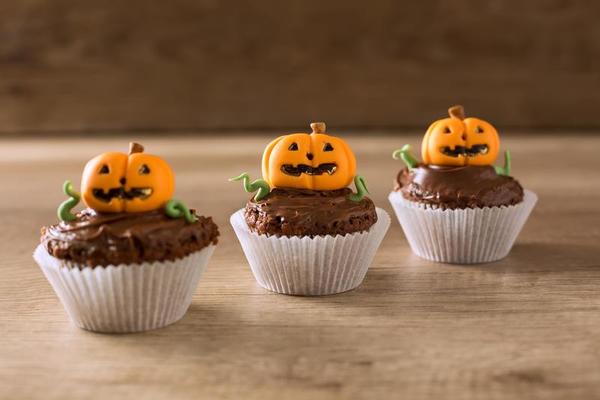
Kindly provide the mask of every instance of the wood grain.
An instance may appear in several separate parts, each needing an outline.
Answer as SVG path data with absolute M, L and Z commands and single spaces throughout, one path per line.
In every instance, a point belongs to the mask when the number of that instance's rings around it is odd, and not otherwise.
M 541 199 L 508 258 L 489 265 L 457 266 L 430 263 L 413 256 L 395 220 L 362 286 L 353 292 L 321 298 L 290 297 L 267 292 L 256 285 L 227 217 L 244 203 L 247 196 L 238 184 L 226 183 L 226 178 L 245 170 L 257 177 L 260 153 L 269 137 L 137 139 L 150 151 L 164 155 L 174 166 L 178 180 L 178 197 L 216 219 L 223 236 L 194 297 L 193 304 L 182 321 L 164 329 L 141 334 L 119 335 L 93 334 L 74 327 L 30 255 L 38 240 L 39 226 L 55 222 L 55 206 L 63 199 L 59 189 L 64 178 L 77 181 L 84 162 L 101 150 L 126 149 L 128 138 L 94 139 L 5 140 L 0 142 L 0 177 L 4 188 L 0 200 L 0 273 L 0 399 L 184 399 L 213 398 L 275 399 L 390 398 L 435 399 L 600 398 L 600 346 L 597 339 L 600 326 L 600 161 L 597 156 L 600 137 L 566 135 L 529 138 L 506 137 L 502 144 L 513 151 L 514 173 L 526 187 L 537 193 Z M 390 157 L 392 150 L 407 142 L 417 146 L 419 136 L 399 133 L 394 136 L 349 137 L 357 153 L 359 171 L 367 178 L 375 203 L 391 212 L 386 197 L 399 164 Z
M 223 129 L 301 126 L 305 120 L 327 120 L 346 127 L 420 127 L 444 113 L 449 104 L 462 103 L 469 112 L 509 126 L 581 128 L 599 127 L 596 105 L 600 102 L 600 29 L 596 16 L 600 14 L 600 3 L 588 0 L 480 1 L 472 0 L 405 2 L 386 0 L 367 3 L 359 0 L 307 1 L 254 1 L 174 0 L 169 2 L 61 0 L 25 0 L 0 3 L 0 132 L 22 133 L 45 131 L 77 135 L 84 131 Z

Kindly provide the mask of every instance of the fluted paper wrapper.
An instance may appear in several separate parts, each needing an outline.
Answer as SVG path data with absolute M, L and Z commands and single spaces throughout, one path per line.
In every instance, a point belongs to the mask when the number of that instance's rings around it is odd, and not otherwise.
M 294 295 L 328 295 L 347 291 L 358 287 L 362 282 L 381 242 L 390 224 L 390 217 L 384 210 L 376 208 L 378 220 L 368 231 L 341 236 L 293 237 L 260 235 L 250 231 L 244 218 L 243 209 L 233 214 L 230 220 L 244 251 L 256 280 L 262 287 L 278 293 Z
M 81 267 L 75 263 L 58 259 L 49 254 L 41 244 L 35 250 L 34 257 L 62 303 L 72 321 L 81 328 L 92 331 L 120 333 L 145 331 L 160 328 L 175 322 L 182 318 L 189 307 L 199 280 L 216 246 L 211 245 L 184 258 L 172 261 L 112 266 Z
M 483 263 L 495 261 L 506 257 L 510 251 L 516 239 L 537 201 L 537 197 L 535 193 L 525 190 L 523 202 L 510 206 L 477 208 L 473 209 L 442 210 L 404 199 L 400 192 L 393 192 L 388 196 L 413 252 L 420 257 L 437 262 L 464 264 Z

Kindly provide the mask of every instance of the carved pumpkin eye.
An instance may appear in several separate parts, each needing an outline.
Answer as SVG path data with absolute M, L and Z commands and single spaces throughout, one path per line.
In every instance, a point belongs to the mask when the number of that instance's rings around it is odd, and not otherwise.
M 325 152 L 329 152 L 334 150 L 333 146 L 329 143 L 326 143 L 323 148 L 324 153 Z
M 104 164 L 100 169 L 99 174 L 109 174 L 110 172 L 108 165 Z
M 451 132 L 450 128 L 446 126 L 447 127 L 445 127 L 443 132 L 446 134 L 450 134 Z
M 150 168 L 145 164 L 143 164 L 139 169 L 138 173 L 141 175 L 145 175 L 150 174 Z
M 477 126 L 475 130 L 475 132 L 480 134 L 484 132 L 483 128 L 481 126 Z
M 288 150 L 291 151 L 296 151 L 298 150 L 298 146 L 296 142 L 294 142 L 289 146 Z

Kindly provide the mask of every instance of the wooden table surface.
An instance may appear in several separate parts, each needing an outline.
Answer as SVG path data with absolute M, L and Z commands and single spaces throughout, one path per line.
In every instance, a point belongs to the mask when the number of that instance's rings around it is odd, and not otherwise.
M 258 177 L 261 150 L 270 138 L 266 136 L 238 136 L 225 139 L 188 137 L 138 138 L 150 152 L 161 154 L 171 162 L 177 174 L 177 197 L 216 219 L 221 231 L 220 243 L 200 283 L 187 315 L 180 322 L 163 329 L 140 334 L 113 335 L 89 333 L 72 325 L 52 289 L 30 256 L 38 241 L 40 226 L 56 222 L 55 208 L 63 198 L 60 187 L 65 178 L 78 182 L 85 161 L 101 151 L 127 149 L 127 138 L 17 139 L 0 141 L 0 181 L 3 187 L 0 202 L 0 337 L 0 399 L 120 399 L 236 398 L 251 399 L 405 398 L 409 399 L 470 398 L 600 398 L 600 136 L 566 134 L 543 136 L 506 136 L 502 144 L 513 151 L 514 173 L 525 187 L 539 194 L 539 202 L 509 257 L 497 263 L 468 266 L 436 264 L 413 256 L 395 218 L 361 288 L 347 293 L 320 298 L 294 297 L 270 293 L 256 284 L 229 223 L 229 215 L 244 204 L 247 197 L 239 183 L 228 183 L 225 179 L 245 170 Z M 360 173 L 366 177 L 376 204 L 392 212 L 386 198 L 400 164 L 390 158 L 391 151 L 406 142 L 418 146 L 420 135 L 400 135 L 349 137 L 349 141 L 356 151 Z

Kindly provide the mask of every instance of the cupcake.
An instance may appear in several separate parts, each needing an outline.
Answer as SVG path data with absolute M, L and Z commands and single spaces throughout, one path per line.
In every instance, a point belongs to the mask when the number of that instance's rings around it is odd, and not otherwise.
M 384 210 L 377 208 L 366 195 L 368 191 L 363 177 L 356 175 L 356 158 L 346 142 L 337 137 L 325 135 L 325 123 L 311 123 L 312 133 L 294 133 L 277 138 L 266 147 L 262 160 L 262 178 L 251 183 L 248 174 L 244 173 L 230 180 L 242 180 L 246 191 L 255 194 L 247 203 L 245 208 L 231 215 L 231 222 L 257 281 L 262 287 L 275 292 L 294 295 L 327 295 L 351 290 L 360 285 L 390 224 L 390 218 Z M 347 187 L 354 181 L 356 193 Z
M 418 162 L 407 145 L 393 153 L 394 159 L 401 159 L 407 166 L 397 174 L 394 190 L 389 198 L 413 252 L 419 256 L 432 261 L 463 264 L 492 262 L 503 258 L 508 254 L 538 199 L 533 192 L 526 190 L 510 175 L 511 157 L 507 150 L 504 154 L 504 166 L 494 166 L 499 151 L 500 143 L 497 131 L 489 122 L 476 118 L 465 118 L 463 106 L 454 106 L 449 109 L 450 117 L 436 121 L 428 129 L 423 139 L 421 150 L 422 162 Z
M 199 216 L 179 201 L 172 199 L 174 191 L 174 175 L 169 165 L 162 158 L 144 153 L 142 145 L 131 143 L 129 154 L 114 152 L 101 154 L 88 162 L 82 175 L 81 192 L 77 192 L 68 180 L 62 188 L 69 198 L 58 209 L 59 223 L 41 229 L 41 243 L 34 252 L 34 257 L 74 323 L 83 329 L 99 332 L 138 332 L 163 327 L 181 319 L 189 307 L 198 282 L 217 243 L 219 232 L 211 218 Z M 74 214 L 73 209 L 81 200 L 88 207 Z

